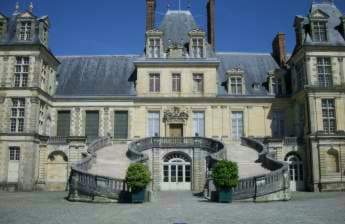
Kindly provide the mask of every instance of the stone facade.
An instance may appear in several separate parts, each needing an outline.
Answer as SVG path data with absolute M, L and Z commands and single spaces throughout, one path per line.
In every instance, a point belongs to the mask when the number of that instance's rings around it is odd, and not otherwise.
M 81 159 L 87 148 L 86 133 L 86 111 L 99 111 L 98 136 L 114 136 L 115 111 L 128 111 L 128 138 L 116 140 L 128 142 L 150 136 L 149 112 L 159 112 L 159 137 L 172 137 L 171 124 L 181 125 L 183 136 L 195 136 L 194 112 L 204 113 L 204 136 L 216 139 L 228 144 L 240 142 L 234 135 L 234 129 L 239 128 L 232 114 L 239 112 L 243 114 L 241 126 L 243 130 L 241 135 L 261 139 L 267 144 L 272 154 L 279 160 L 286 161 L 293 155 L 297 156 L 303 165 L 299 174 L 303 180 L 302 190 L 327 191 L 344 189 L 345 163 L 345 94 L 345 42 L 344 37 L 339 45 L 310 43 L 301 24 L 302 18 L 297 17 L 295 24 L 297 35 L 296 48 L 287 62 L 285 52 L 284 35 L 279 33 L 273 44 L 273 53 L 277 61 L 268 54 L 243 55 L 219 54 L 211 49 L 215 44 L 214 22 L 215 16 L 214 7 L 215 1 L 209 1 L 209 41 L 204 32 L 196 27 L 183 34 L 186 42 L 182 47 L 180 43 L 167 43 L 164 20 L 158 32 L 154 26 L 155 1 L 148 0 L 147 42 L 145 55 L 134 59 L 129 65 L 136 68 L 132 72 L 129 68 L 122 71 L 125 80 L 111 80 L 112 90 L 126 85 L 133 93 L 126 92 L 117 94 L 89 94 L 81 91 L 77 94 L 67 93 L 68 83 L 67 65 L 64 61 L 78 61 L 89 60 L 93 63 L 98 60 L 112 60 L 115 64 L 124 58 L 80 58 L 57 58 L 44 46 L 48 46 L 47 38 L 43 41 L 24 45 L 0 43 L 0 185 L 4 188 L 14 185 L 20 190 L 64 190 L 68 179 L 70 166 Z M 206 155 L 199 149 L 178 149 L 190 156 L 193 162 L 193 190 L 198 191 L 202 190 L 205 180 L 206 164 L 202 163 Z M 159 190 L 162 177 L 162 159 L 168 150 L 153 149 L 147 152 L 150 159 L 148 164 L 153 172 L 153 189 Z M 11 130 L 13 98 L 25 98 L 24 128 L 20 132 Z M 325 133 L 322 99 L 333 99 L 335 103 L 335 119 L 336 133 Z M 332 86 L 324 89 L 319 86 L 318 58 L 330 58 Z M 18 56 L 29 58 L 27 86 L 15 86 L 16 63 Z M 9 149 L 15 147 L 20 148 L 18 182 L 12 183 L 8 182 L 10 155 Z M 70 111 L 70 136 L 57 136 L 59 111 Z M 173 107 L 185 112 L 187 118 L 181 121 L 170 121 L 164 120 L 165 113 Z M 317 16 L 315 12 L 329 13 L 330 9 L 338 10 L 333 4 L 312 4 L 310 17 Z M 187 21 L 191 19 L 191 13 L 187 11 L 168 11 L 165 19 L 167 25 L 178 16 L 185 17 Z M 28 19 L 49 27 L 49 23 L 46 19 L 36 20 L 34 16 L 26 12 L 13 15 L 18 21 Z M 284 129 L 279 137 L 274 135 L 276 111 L 283 114 L 282 122 L 278 126 Z M 232 92 L 231 78 L 241 76 L 242 84 L 240 94 Z M 159 45 L 159 58 L 152 58 L 154 47 L 150 41 L 151 37 L 162 39 L 154 43 Z M 153 91 L 151 74 L 159 74 L 159 91 Z M 191 38 L 199 38 L 201 51 L 192 52 L 195 41 Z M 194 74 L 202 74 L 202 91 L 198 91 L 198 80 L 195 79 Z M 281 94 L 275 87 L 273 81 L 280 78 Z M 172 83 L 173 74 L 180 74 L 179 84 Z M 235 66 L 229 65 L 234 58 L 243 60 Z M 266 62 L 253 64 L 252 56 Z M 96 92 L 106 88 L 108 84 L 105 80 Z M 92 89 L 95 83 L 87 83 L 86 88 Z M 344 33 L 335 34 L 333 29 L 328 35 L 345 35 Z M 331 21 L 340 19 L 332 15 Z M 252 76 L 263 77 L 256 81 Z M 83 67 L 73 72 L 85 71 Z M 179 86 L 179 91 L 174 90 L 174 85 Z M 193 58 L 198 52 L 200 57 Z

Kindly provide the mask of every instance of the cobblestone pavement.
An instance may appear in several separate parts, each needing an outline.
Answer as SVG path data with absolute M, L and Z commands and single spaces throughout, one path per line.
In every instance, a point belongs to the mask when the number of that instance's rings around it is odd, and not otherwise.
M 199 198 L 192 196 L 192 192 L 171 192 L 161 193 L 159 198 L 156 202 L 143 204 L 103 204 L 81 203 L 72 203 L 65 200 L 66 193 L 62 192 L 56 193 L 39 192 L 31 193 L 0 193 L 0 224 L 7 224 L 124 224 L 170 224 L 177 223 L 200 224 L 224 224 L 229 223 L 234 224 L 239 223 L 243 224 L 256 223 L 264 224 L 269 223 L 280 224 L 296 224 L 300 223 L 307 224 L 341 224 L 345 223 L 345 193 L 294 193 L 292 201 L 286 202 L 260 203 L 236 202 L 232 204 L 223 204 L 207 202 Z

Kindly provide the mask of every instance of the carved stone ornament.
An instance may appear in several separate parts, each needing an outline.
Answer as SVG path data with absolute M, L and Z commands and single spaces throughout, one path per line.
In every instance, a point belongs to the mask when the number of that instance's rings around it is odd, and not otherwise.
M 172 123 L 183 123 L 188 120 L 189 117 L 187 109 L 182 109 L 178 107 L 174 107 L 167 109 L 164 113 L 163 121 L 165 122 Z

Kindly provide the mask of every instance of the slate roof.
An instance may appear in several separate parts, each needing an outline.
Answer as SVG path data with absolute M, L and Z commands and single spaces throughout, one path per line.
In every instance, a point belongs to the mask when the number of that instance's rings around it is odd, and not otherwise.
M 166 50 L 171 43 L 178 43 L 182 45 L 184 45 L 189 42 L 189 38 L 188 33 L 193 30 L 198 28 L 198 27 L 190 11 L 180 11 L 168 10 L 163 19 L 158 29 L 162 31 L 163 31 L 163 35 L 164 49 Z
M 23 44 L 28 44 L 26 45 L 35 44 L 42 44 L 42 43 L 39 37 L 39 30 L 34 28 L 34 32 L 32 32 L 33 35 L 30 41 L 23 41 L 19 40 L 16 34 L 17 24 L 17 20 L 20 16 L 20 15 L 24 13 L 28 13 L 32 15 L 32 17 L 27 18 L 29 19 L 33 19 L 33 22 L 38 23 L 44 20 L 48 20 L 48 16 L 45 16 L 38 18 L 30 13 L 31 12 L 23 12 L 21 13 L 17 12 L 10 16 L 11 17 L 6 17 L 7 21 L 7 31 L 5 37 L 1 40 L 0 41 L 0 45 L 4 45 Z
M 58 87 L 55 96 L 130 96 L 135 95 L 134 82 L 130 80 L 132 76 L 135 76 L 135 68 L 133 62 L 139 56 L 131 55 L 125 56 L 85 56 L 63 57 L 57 57 L 61 63 L 58 68 L 57 75 Z
M 216 53 L 216 56 L 221 63 L 218 69 L 218 82 L 220 83 L 218 86 L 218 96 L 225 96 L 229 95 L 226 90 L 221 84 L 227 81 L 227 75 L 226 73 L 228 70 L 238 68 L 244 71 L 245 87 L 246 91 L 245 95 L 256 96 L 264 96 L 268 95 L 268 91 L 262 84 L 268 81 L 267 80 L 268 72 L 279 68 L 278 64 L 270 54 L 252 53 L 237 53 L 226 52 L 222 53 Z M 257 83 L 260 87 L 257 89 L 253 88 L 253 84 Z
M 334 4 L 330 3 L 327 3 L 315 4 L 316 3 L 312 4 L 311 8 L 307 17 L 299 16 L 298 17 L 304 19 L 303 23 L 305 28 L 306 36 L 304 43 L 307 45 L 320 45 L 341 46 L 345 46 L 345 42 L 344 38 L 338 30 L 336 29 L 341 23 L 340 16 L 341 18 L 342 14 L 339 10 Z M 324 43 L 314 42 L 312 40 L 310 32 L 310 28 L 306 28 L 310 25 L 310 16 L 315 10 L 319 10 L 324 13 L 328 15 L 329 17 L 327 25 L 327 29 L 329 33 L 328 37 L 328 41 Z
M 134 79 L 136 76 L 136 70 L 133 62 L 139 58 L 139 56 L 133 55 L 123 56 L 88 56 L 58 57 L 62 65 L 58 66 L 57 76 L 58 86 L 56 96 L 60 97 L 81 96 L 135 96 L 136 92 L 134 86 Z M 267 80 L 268 72 L 278 68 L 279 67 L 270 54 L 240 53 L 217 53 L 216 56 L 220 63 L 218 74 L 218 96 L 229 96 L 223 84 L 227 79 L 226 71 L 230 69 L 237 68 L 244 70 L 245 74 L 246 95 L 251 96 L 265 96 L 269 94 L 263 85 Z M 253 87 L 253 83 L 258 83 L 260 87 L 257 91 Z

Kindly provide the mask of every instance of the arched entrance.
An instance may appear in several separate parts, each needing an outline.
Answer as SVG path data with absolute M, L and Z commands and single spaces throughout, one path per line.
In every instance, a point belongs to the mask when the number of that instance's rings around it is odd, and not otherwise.
M 303 164 L 301 160 L 297 155 L 292 154 L 286 157 L 286 161 L 289 165 L 290 183 L 290 190 L 293 191 L 299 191 L 304 190 L 304 184 L 303 179 L 304 181 L 303 172 Z
M 191 172 L 192 169 L 191 164 L 191 160 L 189 156 L 181 152 L 173 152 L 165 156 L 163 160 L 163 172 L 162 179 L 161 190 L 165 191 L 174 190 L 191 190 L 192 173 Z

